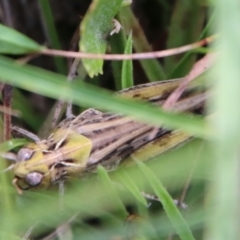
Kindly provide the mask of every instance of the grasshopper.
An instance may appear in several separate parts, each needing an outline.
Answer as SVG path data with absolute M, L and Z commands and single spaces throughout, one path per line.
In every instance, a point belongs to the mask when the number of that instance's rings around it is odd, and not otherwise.
M 88 109 L 79 115 L 67 118 L 60 123 L 50 134 L 47 138 L 42 140 L 31 143 L 21 148 L 17 154 L 16 164 L 13 166 L 14 178 L 13 183 L 19 192 L 23 190 L 36 189 L 44 189 L 56 183 L 72 177 L 80 177 L 95 171 L 98 165 L 102 165 L 106 170 L 110 171 L 114 170 L 120 165 L 128 165 L 137 160 L 144 161 L 152 158 L 192 138 L 192 136 L 177 130 L 173 131 L 159 127 L 153 136 L 151 134 L 156 127 L 134 120 L 130 117 L 119 114 L 106 113 L 93 109 Z M 118 95 L 126 98 L 130 98 L 147 101 L 155 105 L 160 106 L 170 94 L 173 91 L 179 86 L 181 79 L 170 80 L 139 85 L 120 91 Z M 202 111 L 204 103 L 207 97 L 206 91 L 198 84 L 192 83 L 186 90 L 174 107 L 172 111 L 198 113 Z

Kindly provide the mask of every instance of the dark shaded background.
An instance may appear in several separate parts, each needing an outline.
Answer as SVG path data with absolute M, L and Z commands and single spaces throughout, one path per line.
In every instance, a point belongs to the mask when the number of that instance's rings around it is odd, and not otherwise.
M 177 19 L 179 28 L 175 38 L 178 38 L 178 34 L 185 31 L 193 23 L 193 17 L 199 17 L 193 15 L 192 7 L 192 3 L 196 4 L 196 0 L 191 3 L 186 0 L 133 0 L 131 7 L 143 30 L 153 50 L 162 50 L 168 48 L 167 44 L 171 20 L 179 8 L 179 4 L 184 4 L 185 12 L 177 15 L 181 17 Z M 11 27 L 16 29 L 41 44 L 52 48 L 49 42 L 45 31 L 44 22 L 40 8 L 39 2 L 44 0 L 0 0 L 0 22 Z M 62 50 L 72 50 L 72 46 L 71 41 L 91 2 L 90 0 L 49 0 Z M 33 112 L 39 115 L 42 120 L 47 116 L 54 101 L 38 95 L 30 93 L 24 91 L 23 94 L 32 105 Z M 115 90 L 115 86 L 110 62 L 106 62 L 104 66 L 104 74 L 94 79 L 85 78 L 85 80 L 109 89 Z M 56 71 L 55 65 L 52 57 L 42 56 L 32 59 L 29 63 L 52 71 Z M 134 61 L 134 83 L 137 84 L 143 83 L 148 81 L 148 80 L 138 61 Z M 195 39 L 186 39 L 186 44 L 195 41 Z M 159 59 L 160 63 L 164 63 L 165 59 Z M 22 126 L 29 128 L 28 124 Z M 40 120 L 37 126 L 41 126 Z M 13 56 L 17 58 L 24 56 Z M 32 127 L 29 129 L 35 131 Z M 199 36 L 199 31 L 196 35 Z
M 44 30 L 44 24 L 38 2 L 37 0 L 0 0 L 0 21 L 4 24 L 14 28 L 32 38 L 41 44 L 50 46 Z M 169 23 L 175 0 L 162 1 L 158 0 L 139 0 L 137 1 L 133 1 L 132 8 L 142 27 L 150 43 L 155 50 L 164 49 L 167 35 L 167 27 Z M 50 0 L 51 7 L 59 37 L 62 45 L 62 49 L 68 50 L 70 47 L 70 43 L 74 33 L 78 27 L 91 2 L 90 0 Z M 55 70 L 48 57 L 40 57 L 34 60 L 33 63 L 47 69 Z

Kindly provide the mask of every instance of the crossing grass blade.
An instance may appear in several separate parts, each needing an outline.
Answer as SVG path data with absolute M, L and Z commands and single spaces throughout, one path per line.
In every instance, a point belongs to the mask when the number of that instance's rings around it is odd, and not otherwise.
M 77 104 L 85 106 L 94 106 L 97 108 L 109 110 L 111 111 L 130 115 L 140 120 L 145 121 L 150 124 L 158 125 L 162 124 L 162 126 L 170 128 L 178 128 L 195 135 L 203 137 L 210 137 L 212 133 L 201 116 L 190 116 L 179 113 L 167 112 L 163 111 L 157 107 L 152 106 L 146 103 L 140 103 L 135 101 L 131 101 L 127 99 L 121 99 L 113 96 L 107 91 L 93 86 L 84 82 L 80 82 L 71 84 L 65 81 L 65 77 L 61 75 L 31 66 L 25 65 L 23 66 L 18 64 L 11 60 L 4 57 L 0 57 L 0 77 L 6 82 L 27 90 L 35 92 L 46 96 L 58 98 L 61 92 L 61 99 L 69 99 Z
M 153 189 L 155 193 L 163 205 L 165 211 L 173 225 L 180 238 L 183 240 L 194 240 L 194 238 L 190 229 L 180 213 L 177 207 L 174 203 L 171 197 L 164 187 L 161 182 L 145 165 L 141 162 L 137 162 L 138 165 L 149 182 Z

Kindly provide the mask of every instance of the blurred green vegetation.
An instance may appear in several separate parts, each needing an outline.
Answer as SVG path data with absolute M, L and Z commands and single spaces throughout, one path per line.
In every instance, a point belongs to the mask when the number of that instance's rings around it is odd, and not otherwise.
M 27 2 L 0 1 L 3 14 L 0 16 L 1 26 L 0 47 L 0 73 L 1 81 L 15 85 L 12 102 L 14 109 L 20 110 L 22 114 L 20 118 L 14 117 L 13 123 L 34 132 L 38 133 L 42 126 L 50 123 L 52 108 L 57 99 L 74 99 L 76 115 L 82 109 L 89 107 L 96 107 L 132 115 L 145 120 L 151 116 L 151 121 L 171 127 L 181 128 L 203 138 L 194 140 L 143 165 L 121 169 L 107 174 L 102 168 L 88 179 L 74 179 L 66 183 L 64 195 L 59 195 L 58 186 L 54 186 L 47 190 L 36 192 L 26 192 L 19 196 L 11 183 L 12 171 L 2 172 L 0 176 L 0 239 L 104 239 L 239 239 L 239 152 L 240 140 L 239 81 L 240 77 L 238 69 L 239 57 L 238 47 L 240 38 L 238 28 L 240 22 L 239 6 L 236 0 L 229 2 L 222 0 L 208 2 L 204 1 L 171 0 L 135 1 L 130 5 L 121 7 L 118 0 L 110 2 L 116 7 L 108 7 L 108 1 L 92 1 L 93 6 L 89 8 L 91 1 L 38 1 Z M 108 91 L 101 89 L 120 90 L 122 86 L 185 76 L 191 69 L 194 63 L 203 56 L 203 52 L 207 52 L 212 51 L 219 51 L 216 65 L 211 73 L 204 75 L 207 85 L 212 85 L 213 95 L 207 104 L 209 112 L 216 112 L 209 121 L 176 114 L 157 112 L 150 107 L 117 99 L 109 95 Z M 80 63 L 78 81 L 72 85 L 65 82 L 66 70 L 71 65 L 71 60 L 36 55 L 32 54 L 45 46 L 52 48 L 78 51 L 81 39 L 92 45 L 102 43 L 99 52 L 124 53 L 137 52 L 155 51 L 178 47 L 195 42 L 214 33 L 219 35 L 214 47 L 205 48 L 166 58 L 135 61 L 107 61 L 102 64 L 97 63 L 97 69 L 90 67 L 92 78 L 88 76 L 89 71 Z M 114 16 L 123 25 L 120 33 L 110 36 L 111 26 L 109 21 Z M 0 145 L 1 153 L 23 144 L 17 138 Z M 157 195 L 163 202 L 143 199 L 142 191 L 148 194 Z M 187 208 L 176 207 L 173 203 L 173 199 L 183 201 Z M 0 169 L 5 170 L 8 164 L 4 158 L 0 160 Z M 11 30 L 5 26 L 21 31 L 23 35 Z M 30 60 L 27 65 L 23 65 L 27 55 Z M 213 134 L 211 141 L 205 137 Z M 1 135 L 4 127 L 1 121 Z M 99 49 L 93 46 L 94 52 Z M 80 30 L 80 40 L 77 36 Z M 104 73 L 98 76 L 96 72 Z

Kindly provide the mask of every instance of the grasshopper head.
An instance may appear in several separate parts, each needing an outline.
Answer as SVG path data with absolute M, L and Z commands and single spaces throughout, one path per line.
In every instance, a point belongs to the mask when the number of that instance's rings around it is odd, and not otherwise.
M 44 152 L 47 148 L 47 145 L 40 145 L 32 143 L 20 149 L 17 155 L 17 161 L 13 169 L 15 177 L 13 182 L 19 192 L 22 190 L 34 189 L 41 188 L 45 188 L 49 186 L 51 182 L 51 177 L 49 173 L 49 169 L 47 165 L 41 162 L 44 158 Z
M 15 177 L 13 183 L 18 191 L 33 189 L 44 189 L 57 182 L 63 180 L 67 177 L 74 176 L 81 173 L 85 169 L 92 147 L 92 143 L 88 138 L 67 129 L 58 129 L 53 133 L 49 139 L 38 143 L 31 143 L 19 150 L 17 157 L 17 161 L 13 169 Z

